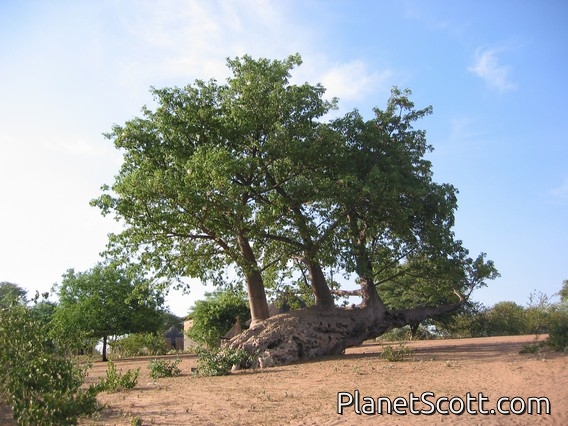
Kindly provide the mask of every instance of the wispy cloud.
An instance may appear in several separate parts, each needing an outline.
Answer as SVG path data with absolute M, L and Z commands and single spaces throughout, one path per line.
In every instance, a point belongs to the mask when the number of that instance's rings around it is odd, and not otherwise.
M 327 92 L 330 96 L 337 97 L 341 100 L 357 100 L 369 94 L 385 87 L 387 81 L 392 73 L 388 70 L 384 70 L 380 72 L 373 72 L 369 70 L 364 61 L 356 60 L 351 62 L 339 64 L 333 67 L 326 73 L 322 76 L 322 84 L 326 87 Z
M 228 76 L 224 58 L 248 54 L 257 57 L 281 58 L 305 49 L 313 38 L 312 30 L 295 19 L 295 10 L 285 4 L 256 0 L 237 0 L 230 2 L 214 0 L 205 2 L 189 1 L 155 2 L 135 2 L 135 6 L 122 11 L 118 10 L 121 24 L 145 52 L 141 60 L 139 56 L 124 65 L 129 75 L 137 69 L 153 78 L 160 76 L 165 79 L 209 78 L 213 77 L 221 80 Z
M 516 89 L 517 85 L 510 80 L 510 72 L 511 68 L 509 66 L 501 65 L 498 58 L 499 49 L 485 49 L 481 48 L 476 51 L 475 63 L 472 66 L 468 67 L 468 71 L 472 72 L 481 78 L 490 86 L 502 92 L 510 90 Z
M 552 189 L 550 192 L 552 196 L 561 201 L 568 201 L 568 178 L 565 178 L 562 184 Z

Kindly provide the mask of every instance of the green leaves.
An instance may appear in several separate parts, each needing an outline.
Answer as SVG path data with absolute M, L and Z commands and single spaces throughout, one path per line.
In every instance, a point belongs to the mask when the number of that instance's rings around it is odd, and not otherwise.
M 200 344 L 205 345 L 211 348 L 219 346 L 221 337 L 229 331 L 238 317 L 243 326 L 250 318 L 250 313 L 247 304 L 245 295 L 239 292 L 234 292 L 230 290 L 225 290 L 216 292 L 211 294 L 207 294 L 207 298 L 196 302 L 191 314 L 193 321 L 193 325 L 189 333 L 189 337 Z
M 160 309 L 163 302 L 163 296 L 152 289 L 149 283 L 141 277 L 138 271 L 125 269 L 112 264 L 100 263 L 88 271 L 76 273 L 73 269 L 68 270 L 64 276 L 61 284 L 57 287 L 60 303 L 55 310 L 53 321 L 56 333 L 68 336 L 74 336 L 79 343 L 81 336 L 87 338 L 103 338 L 135 332 L 154 331 L 160 327 L 162 318 Z
M 20 305 L 8 308 L 0 308 L 0 339 L 2 346 L 0 353 L 0 395 L 12 406 L 16 423 L 24 425 L 75 425 L 80 416 L 91 414 L 99 408 L 96 401 L 97 387 L 82 388 L 87 369 L 78 366 L 64 356 L 64 352 L 50 339 L 47 326 L 36 319 L 30 308 Z
M 327 123 L 323 118 L 338 102 L 324 99 L 325 88 L 318 84 L 290 84 L 291 71 L 302 63 L 298 54 L 281 60 L 257 59 L 246 56 L 226 61 L 232 74 L 224 84 L 199 80 L 182 88 L 152 89 L 157 107 L 143 109 L 142 116 L 115 127 L 108 136 L 124 154 L 124 162 L 112 187 L 103 188 L 103 194 L 92 202 L 105 214 L 112 213 L 125 224 L 124 232 L 111 236 L 108 252 L 128 263 L 134 260 L 156 277 L 178 278 L 190 276 L 212 281 L 235 266 L 244 277 L 252 300 L 259 300 L 266 306 L 264 287 L 296 281 L 308 271 L 317 300 L 328 300 L 329 285 L 322 271 L 338 270 L 363 276 L 368 283 L 384 280 L 390 276 L 408 276 L 423 259 L 452 264 L 466 274 L 478 273 L 479 283 L 492 276 L 492 265 L 453 262 L 463 252 L 452 231 L 458 191 L 451 185 L 434 183 L 431 163 L 423 157 L 433 148 L 427 144 L 425 131 L 414 128 L 416 121 L 432 113 L 432 107 L 416 109 L 410 98 L 412 92 L 394 87 L 384 109 L 375 108 L 373 118 L 366 120 L 356 110 Z M 448 274 L 430 289 L 447 293 Z

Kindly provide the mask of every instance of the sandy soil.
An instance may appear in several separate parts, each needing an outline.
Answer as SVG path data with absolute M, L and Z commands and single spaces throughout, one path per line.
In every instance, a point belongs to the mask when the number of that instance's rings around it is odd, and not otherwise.
M 184 374 L 180 377 L 159 379 L 153 384 L 147 368 L 150 358 L 116 360 L 117 368 L 124 370 L 141 367 L 138 385 L 131 391 L 99 395 L 99 401 L 107 406 L 96 419 L 83 420 L 82 425 L 129 425 L 138 416 L 144 425 L 330 425 L 443 423 L 505 425 L 511 424 L 568 425 L 568 355 L 559 353 L 519 354 L 522 345 L 533 342 L 534 336 L 515 336 L 469 339 L 408 342 L 407 346 L 414 352 L 411 359 L 404 362 L 389 362 L 380 357 L 386 343 L 368 344 L 348 350 L 344 356 L 326 358 L 317 361 L 253 371 L 240 371 L 224 377 L 194 377 L 190 369 L 196 366 L 196 356 L 183 354 L 180 366 Z M 416 402 L 412 410 L 432 410 L 428 402 L 435 404 L 438 398 L 465 398 L 468 392 L 476 398 L 481 391 L 485 400 L 482 410 L 496 409 L 499 397 L 515 398 L 544 397 L 549 398 L 551 414 L 493 415 L 452 414 L 414 415 L 406 406 L 407 415 L 387 414 L 383 404 L 383 414 L 358 414 L 354 412 L 373 408 L 370 401 L 381 397 L 410 399 L 411 391 L 417 399 L 425 392 L 432 392 L 426 403 Z M 355 397 L 355 390 L 359 390 L 359 403 L 343 409 L 343 415 L 338 415 L 338 392 L 347 392 Z M 93 382 L 107 370 L 105 364 L 96 362 L 90 372 L 88 380 Z M 479 410 L 478 403 L 471 402 L 469 409 Z M 521 401 L 516 401 L 513 410 L 521 410 Z M 454 399 L 454 409 L 459 411 L 460 403 Z M 441 408 L 448 410 L 448 403 L 442 403 Z M 501 408 L 509 409 L 507 401 Z M 341 400 L 347 402 L 347 394 Z

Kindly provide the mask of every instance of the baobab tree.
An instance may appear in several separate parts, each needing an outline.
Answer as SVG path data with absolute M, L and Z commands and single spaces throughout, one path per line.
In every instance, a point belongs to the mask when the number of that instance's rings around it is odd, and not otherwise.
M 492 262 L 485 260 L 482 253 L 474 262 L 452 232 L 457 201 L 455 187 L 434 182 L 430 163 L 424 156 L 430 149 L 423 131 L 412 128 L 416 121 L 432 112 L 431 107 L 415 109 L 408 92 L 393 88 L 385 109 L 375 108 L 372 119 L 365 119 L 356 110 L 334 120 L 323 119 L 336 105 L 337 99 L 325 100 L 323 85 L 290 84 L 290 71 L 302 63 L 299 54 L 281 61 L 244 57 L 227 61 L 233 75 L 222 85 L 215 81 L 198 81 L 183 88 L 153 89 L 156 109 L 143 108 L 142 116 L 116 126 L 107 136 L 124 154 L 124 162 L 112 186 L 103 186 L 103 194 L 91 203 L 107 214 L 113 214 L 126 225 L 123 231 L 110 237 L 108 252 L 115 257 L 134 258 L 155 276 L 174 278 L 191 276 L 213 281 L 229 269 L 243 276 L 253 321 L 250 328 L 229 343 L 281 363 L 335 353 L 391 330 L 460 308 L 472 291 L 497 274 Z M 380 297 L 381 286 L 405 276 L 400 285 L 410 285 L 413 276 L 422 280 L 418 259 L 426 259 L 433 264 L 444 266 L 428 280 L 429 292 L 441 284 L 456 297 L 440 305 L 408 307 L 394 310 L 387 307 Z M 286 280 L 298 285 L 308 285 L 313 295 L 314 306 L 269 318 L 266 290 Z M 360 285 L 361 304 L 339 308 L 329 279 L 329 270 L 340 271 Z

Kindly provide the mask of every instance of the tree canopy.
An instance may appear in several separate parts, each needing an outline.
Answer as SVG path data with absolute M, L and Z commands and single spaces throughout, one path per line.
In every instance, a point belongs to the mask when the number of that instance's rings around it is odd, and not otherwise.
M 388 283 L 425 293 L 424 302 L 435 304 L 427 309 L 411 310 L 407 305 L 390 315 L 386 329 L 458 308 L 472 291 L 497 274 L 493 264 L 481 255 L 474 261 L 452 231 L 458 193 L 452 185 L 434 183 L 431 164 L 424 156 L 432 149 L 423 130 L 413 129 L 414 122 L 432 113 L 432 108 L 415 109 L 410 91 L 393 88 L 385 109 L 374 108 L 372 119 L 366 119 L 356 110 L 335 119 L 325 119 L 338 100 L 325 100 L 323 85 L 290 84 L 291 70 L 302 63 L 299 54 L 282 60 L 254 59 L 248 56 L 227 60 L 232 76 L 224 83 L 199 80 L 182 88 L 151 89 L 157 105 L 156 109 L 143 108 L 142 116 L 116 126 L 107 136 L 124 155 L 124 161 L 112 187 L 104 186 L 102 195 L 91 203 L 125 223 L 124 231 L 110 237 L 109 252 L 129 260 L 134 259 L 158 277 L 194 277 L 217 282 L 229 269 L 241 274 L 246 284 L 253 324 L 268 319 L 266 290 L 284 282 L 310 286 L 316 309 L 335 309 L 335 300 L 330 278 L 332 270 L 360 283 L 361 309 L 368 308 L 386 321 L 388 308 L 378 294 Z M 435 265 L 437 273 L 424 274 L 426 265 Z M 456 297 L 432 297 L 439 292 Z M 380 326 L 367 334 L 384 332 Z
M 0 283 L 0 308 L 5 308 L 13 304 L 25 304 L 27 300 L 26 299 L 27 291 L 20 286 L 16 284 L 5 281 Z
M 69 269 L 63 276 L 62 283 L 55 287 L 59 298 L 59 304 L 55 309 L 52 321 L 56 331 L 65 335 L 68 339 L 97 338 L 103 339 L 103 360 L 106 360 L 107 337 L 139 332 L 156 331 L 162 326 L 163 318 L 161 307 L 164 301 L 162 296 L 151 289 L 150 283 L 134 270 L 122 268 L 112 263 L 100 263 L 88 271 L 79 272 Z
M 190 314 L 193 323 L 188 336 L 200 344 L 204 344 L 210 347 L 215 347 L 219 346 L 220 340 L 233 326 L 238 318 L 243 327 L 250 318 L 250 312 L 247 304 L 245 295 L 241 292 L 229 290 L 224 290 L 206 294 L 206 299 L 197 301 Z

